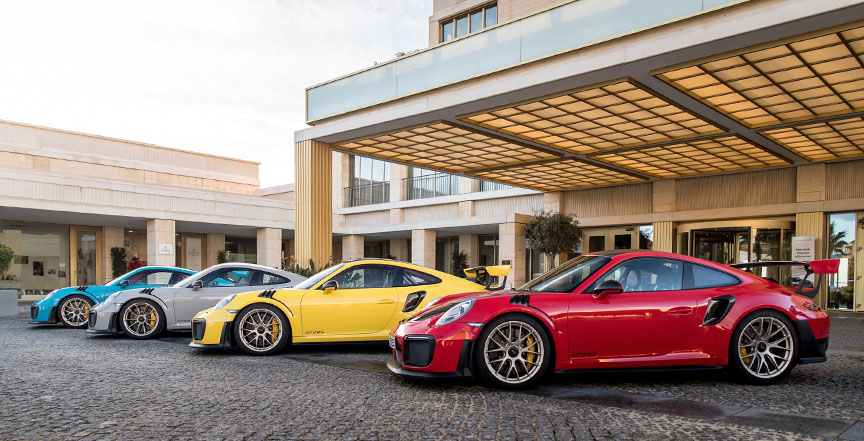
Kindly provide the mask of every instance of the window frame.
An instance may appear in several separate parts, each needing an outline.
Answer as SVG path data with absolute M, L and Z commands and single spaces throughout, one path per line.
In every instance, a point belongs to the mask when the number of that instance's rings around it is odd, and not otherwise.
M 344 269 L 332 276 L 325 282 L 334 281 L 345 273 L 363 268 L 385 268 L 393 273 L 388 275 L 388 279 L 385 285 L 390 285 L 388 286 L 372 288 L 368 287 L 356 288 L 344 288 L 339 285 L 338 290 L 347 290 L 370 289 L 394 289 L 394 281 L 398 272 L 393 270 L 397 268 L 391 265 L 375 264 L 360 264 L 358 265 L 354 265 Z M 320 285 L 319 290 L 323 288 Z
M 741 284 L 742 280 L 738 277 L 728 272 L 695 262 L 685 261 L 686 267 L 684 271 L 684 276 L 682 284 L 682 289 L 687 290 L 696 290 L 717 288 L 737 286 Z M 735 280 L 735 283 L 719 285 L 715 285 L 700 287 L 693 286 L 695 279 L 692 269 L 695 265 L 710 270 L 716 271 L 728 276 Z
M 398 267 L 397 273 L 393 280 L 393 287 L 396 288 L 408 287 L 425 286 L 433 285 L 442 283 L 442 279 L 439 278 L 431 274 L 418 270 L 411 268 Z M 400 284 L 398 287 L 395 283 L 398 279 L 400 281 L 404 281 L 405 271 L 411 271 L 416 273 L 420 273 L 427 277 L 427 278 L 435 280 L 434 282 L 425 283 L 409 285 Z
M 496 24 L 492 25 L 487 25 L 487 9 L 498 7 L 497 0 L 454 15 L 439 21 L 439 43 L 444 43 L 457 40 L 468 36 L 480 30 L 499 24 L 500 22 L 497 18 L 498 12 L 496 8 Z M 457 36 L 457 19 L 467 18 L 467 32 L 461 36 Z M 481 25 L 480 29 L 472 29 L 471 22 L 471 16 L 479 12 L 481 15 Z M 445 24 L 452 24 L 452 35 L 449 40 L 445 40 L 444 28 Z
M 196 281 L 201 281 L 204 288 L 215 288 L 228 287 L 230 286 L 209 286 L 209 282 L 204 283 L 204 279 L 209 277 L 214 274 L 224 274 L 229 271 L 250 271 L 249 279 L 249 283 L 245 285 L 239 285 L 235 284 L 229 287 L 247 287 L 256 286 L 253 283 L 256 277 L 257 270 L 249 268 L 244 268 L 239 266 L 237 267 L 229 267 L 209 272 L 194 280 L 189 285 L 189 286 Z M 209 281 L 215 280 L 215 277 Z
M 594 289 L 598 284 L 602 280 L 609 274 L 615 271 L 618 267 L 635 261 L 644 260 L 664 260 L 677 262 L 682 265 L 681 272 L 681 281 L 679 289 L 670 289 L 651 291 L 626 291 L 626 286 L 624 291 L 621 293 L 656 293 L 680 291 L 684 291 L 684 281 L 687 261 L 668 257 L 650 256 L 646 256 L 642 257 L 635 257 L 623 260 L 612 267 L 594 280 L 581 294 L 594 294 Z

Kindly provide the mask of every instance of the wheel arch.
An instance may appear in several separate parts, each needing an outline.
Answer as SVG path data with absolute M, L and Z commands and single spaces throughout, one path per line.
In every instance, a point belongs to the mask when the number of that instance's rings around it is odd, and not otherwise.
M 491 321 L 508 314 L 521 315 L 530 317 L 538 321 L 544 329 L 550 339 L 551 345 L 551 355 L 554 369 L 554 363 L 557 361 L 558 347 L 561 342 L 562 334 L 551 318 L 542 311 L 538 309 L 529 307 L 524 307 L 520 308 L 509 308 L 502 310 L 491 316 L 485 321 L 481 331 L 486 329 Z M 562 343 L 566 344 L 566 340 Z
M 756 306 L 750 308 L 738 315 L 735 320 L 730 329 L 727 347 L 731 347 L 735 331 L 745 319 L 755 313 L 763 311 L 769 311 L 778 313 L 787 319 L 791 324 L 790 328 L 797 338 L 798 343 L 801 341 L 801 336 L 797 326 L 795 325 L 796 319 L 795 317 L 791 316 L 789 312 L 775 305 L 763 305 L 765 304 Z
M 123 305 L 119 308 L 118 313 L 118 319 L 119 317 L 119 313 L 130 303 L 137 300 L 147 300 L 152 301 L 158 305 L 167 321 L 168 319 L 168 308 L 162 299 L 154 296 L 148 296 L 136 295 L 138 296 L 131 297 L 123 302 Z
M 86 292 L 80 291 L 74 291 L 65 294 L 62 296 L 56 299 L 56 306 L 54 309 L 55 320 L 60 321 L 61 319 L 60 315 L 61 311 L 60 305 L 70 297 L 76 295 L 84 297 L 92 302 L 91 307 L 99 303 L 99 301 L 91 294 Z
M 242 311 L 259 304 L 264 304 L 276 307 L 279 310 L 284 314 L 288 322 L 291 332 L 291 340 L 296 335 L 302 335 L 302 329 L 299 328 L 300 325 L 299 320 L 295 320 L 295 316 L 288 306 L 281 302 L 267 297 L 256 297 L 255 300 L 248 303 L 240 308 L 231 321 L 231 327 L 235 326 L 236 320 Z

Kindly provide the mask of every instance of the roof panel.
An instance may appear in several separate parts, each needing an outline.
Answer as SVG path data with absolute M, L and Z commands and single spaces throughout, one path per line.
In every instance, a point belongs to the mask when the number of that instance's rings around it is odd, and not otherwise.
M 553 191 L 600 186 L 604 186 L 644 181 L 644 179 L 577 160 L 568 158 L 559 160 L 535 164 L 530 164 L 504 169 L 473 172 L 466 173 L 477 178 L 489 180 L 545 191 Z
M 802 156 L 810 161 L 826 161 L 831 160 L 864 157 L 864 117 L 853 117 L 813 123 L 803 123 L 795 126 L 765 130 L 760 133 L 786 148 Z

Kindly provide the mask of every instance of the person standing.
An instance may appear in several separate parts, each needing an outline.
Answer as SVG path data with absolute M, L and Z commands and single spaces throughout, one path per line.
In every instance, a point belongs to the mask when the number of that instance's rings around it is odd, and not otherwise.
M 142 265 L 136 253 L 130 261 L 128 265 L 130 271 L 132 271 L 141 267 L 142 267 Z

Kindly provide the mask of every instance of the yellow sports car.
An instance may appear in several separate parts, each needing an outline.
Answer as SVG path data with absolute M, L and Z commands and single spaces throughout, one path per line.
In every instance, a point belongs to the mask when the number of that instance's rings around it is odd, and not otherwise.
M 497 276 L 506 278 L 510 265 L 466 269 L 467 279 L 403 262 L 381 259 L 363 259 L 337 265 L 320 272 L 290 289 L 255 291 L 227 296 L 212 308 L 199 312 L 192 321 L 193 341 L 189 346 L 202 348 L 239 346 L 246 354 L 267 355 L 277 353 L 290 343 L 370 341 L 387 340 L 389 331 L 401 320 L 409 314 L 420 310 L 444 296 L 461 293 L 480 292 L 498 289 L 490 286 Z

